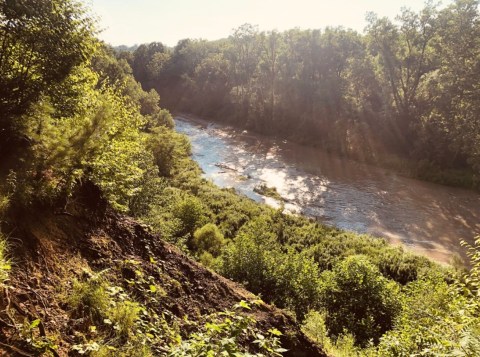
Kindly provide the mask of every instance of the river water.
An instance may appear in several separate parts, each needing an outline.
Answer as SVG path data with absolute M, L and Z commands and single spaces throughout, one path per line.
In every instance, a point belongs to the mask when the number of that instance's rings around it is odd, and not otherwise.
M 385 238 L 393 244 L 400 244 L 417 253 L 425 255 L 439 262 L 447 263 L 455 252 L 463 256 L 465 251 L 460 245 L 461 240 L 472 243 L 476 234 L 480 234 L 480 194 L 472 191 L 444 186 L 399 176 L 391 171 L 334 156 L 316 148 L 311 148 L 284 141 L 275 140 L 244 131 L 198 119 L 178 115 L 175 119 L 177 131 L 185 134 L 191 139 L 193 158 L 199 164 L 205 176 L 221 187 L 233 187 L 239 192 L 259 202 L 263 202 L 276 207 L 280 205 L 278 201 L 255 193 L 254 188 L 262 184 L 275 188 L 285 200 L 285 210 L 314 217 L 325 224 L 361 233 L 366 233 Z

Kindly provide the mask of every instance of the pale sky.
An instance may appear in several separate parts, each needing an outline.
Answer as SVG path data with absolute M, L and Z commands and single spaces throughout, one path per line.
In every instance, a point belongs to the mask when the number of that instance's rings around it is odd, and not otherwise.
M 104 0 L 87 0 L 95 14 L 100 17 L 100 27 L 104 30 L 99 37 L 113 45 L 131 45 L 157 41 L 173 47 L 182 38 L 201 38 L 212 40 L 228 37 L 232 33 L 232 29 L 246 23 L 258 25 L 260 30 L 277 30 L 281 31 L 297 27 L 304 29 L 321 29 L 327 26 L 342 26 L 362 32 L 366 25 L 365 16 L 368 11 L 372 11 L 381 16 L 387 16 L 393 19 L 403 6 L 417 11 L 424 7 L 424 0 L 273 0 Z M 443 4 L 452 2 L 449 0 L 444 0 Z

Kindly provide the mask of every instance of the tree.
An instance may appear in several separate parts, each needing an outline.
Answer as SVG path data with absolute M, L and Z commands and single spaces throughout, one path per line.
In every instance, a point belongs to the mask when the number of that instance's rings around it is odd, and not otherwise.
M 358 345 L 366 346 L 371 339 L 377 344 L 382 335 L 393 327 L 394 320 L 400 311 L 400 304 L 398 300 L 398 289 L 396 285 L 383 277 L 375 266 L 371 264 L 365 256 L 349 256 L 334 267 L 333 271 L 325 271 L 322 275 L 324 283 L 321 294 L 321 304 L 327 313 L 325 322 L 331 336 L 337 337 L 344 333 L 344 329 L 353 334 Z
M 51 92 L 55 86 L 65 80 L 74 68 L 88 60 L 94 52 L 97 42 L 94 36 L 95 31 L 94 22 L 88 15 L 80 3 L 75 0 L 1 0 L 0 5 L 0 111 L 2 115 L 0 119 L 0 155 L 4 154 L 7 147 L 15 146 L 12 142 L 18 135 L 18 123 L 13 119 L 27 112 L 30 107 L 42 94 Z
M 397 122 L 397 127 L 402 136 L 404 146 L 409 145 L 413 138 L 413 127 L 421 112 L 418 89 L 426 75 L 435 69 L 435 56 L 431 46 L 435 33 L 436 8 L 432 5 L 428 4 L 419 14 L 404 8 L 401 14 L 397 19 L 401 26 L 396 26 L 387 18 L 378 19 L 372 12 L 367 18 L 369 22 L 367 29 L 372 53 L 376 56 L 384 77 L 385 84 L 393 98 L 394 110 L 392 114 L 396 114 Z
M 453 166 L 471 166 L 476 172 L 480 172 L 480 154 L 478 142 L 480 135 L 480 122 L 478 116 L 480 109 L 480 73 L 478 69 L 480 65 L 480 29 L 479 2 L 475 0 L 459 0 L 454 3 L 439 13 L 437 29 L 438 33 L 433 45 L 439 59 L 438 71 L 429 78 L 426 95 L 430 104 L 430 110 L 423 115 L 421 130 L 421 145 L 418 149 L 424 151 L 426 148 L 430 160 L 436 163 Z

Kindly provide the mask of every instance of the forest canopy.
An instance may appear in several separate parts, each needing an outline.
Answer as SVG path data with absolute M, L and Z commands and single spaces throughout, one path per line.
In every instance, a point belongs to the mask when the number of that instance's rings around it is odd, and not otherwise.
M 394 20 L 379 17 L 372 13 L 367 16 L 368 24 L 363 35 L 341 27 L 319 30 L 259 31 L 255 25 L 246 24 L 236 28 L 228 38 L 216 41 L 184 39 L 171 50 L 158 42 L 141 45 L 131 53 L 122 53 L 132 66 L 135 77 L 145 89 L 155 88 L 169 109 L 188 112 L 270 134 L 321 147 L 334 152 L 370 162 L 394 166 L 397 158 L 413 164 L 418 176 L 443 182 L 475 187 L 479 183 L 480 161 L 478 141 L 480 137 L 479 113 L 480 109 L 480 24 L 478 0 L 457 0 L 443 9 L 429 1 L 419 13 L 404 8 Z M 437 170 L 459 170 L 467 174 L 456 179 L 428 177 Z

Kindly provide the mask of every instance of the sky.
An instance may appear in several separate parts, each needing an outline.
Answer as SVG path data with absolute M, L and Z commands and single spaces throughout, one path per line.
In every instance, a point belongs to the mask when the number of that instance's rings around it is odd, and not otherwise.
M 234 0 L 89 0 L 88 4 L 100 20 L 101 38 L 112 45 L 132 45 L 157 41 L 173 47 L 179 40 L 186 38 L 201 38 L 212 40 L 228 37 L 234 29 L 245 23 L 257 24 L 260 30 L 277 30 L 281 31 L 297 27 L 303 29 L 321 29 L 327 26 L 342 26 L 362 32 L 366 25 L 365 16 L 370 10 L 381 16 L 386 16 L 392 19 L 405 7 L 417 11 L 423 8 L 424 0 Z

